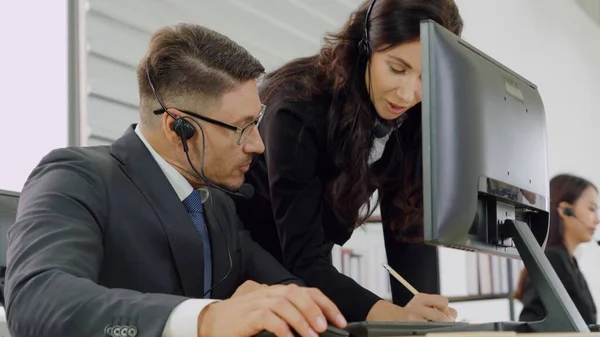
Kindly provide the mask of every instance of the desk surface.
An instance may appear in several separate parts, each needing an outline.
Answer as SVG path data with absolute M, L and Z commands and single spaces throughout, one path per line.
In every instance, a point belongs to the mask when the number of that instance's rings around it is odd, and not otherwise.
M 521 337 L 525 336 L 540 337 L 576 337 L 589 336 L 600 337 L 600 332 L 586 333 L 521 333 L 500 331 L 498 332 L 459 332 L 437 333 L 430 333 L 426 334 L 426 337 L 493 337 Z

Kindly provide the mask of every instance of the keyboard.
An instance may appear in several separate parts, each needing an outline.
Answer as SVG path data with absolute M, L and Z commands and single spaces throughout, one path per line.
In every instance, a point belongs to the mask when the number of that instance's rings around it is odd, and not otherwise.
M 349 333 L 351 337 L 391 336 L 399 336 L 424 335 L 430 332 L 455 331 L 466 331 L 470 330 L 471 324 L 462 322 L 452 322 L 448 323 L 428 322 L 419 323 L 413 322 L 355 322 L 350 324 L 344 329 Z
M 358 337 L 381 336 L 416 335 L 420 332 L 427 333 L 437 329 L 460 328 L 456 331 L 461 331 L 470 326 L 468 323 L 418 323 L 393 322 L 357 322 L 348 324 L 345 329 L 340 329 L 330 325 L 327 330 L 319 335 L 322 337 Z M 274 334 L 264 331 L 254 337 L 272 337 L 275 335 Z M 295 333 L 294 336 L 300 336 Z
M 418 336 L 433 332 L 486 331 L 505 331 L 528 332 L 527 323 L 523 322 L 501 322 L 479 323 L 474 324 L 462 322 L 442 323 L 436 323 L 432 322 L 428 323 L 398 322 L 357 322 L 349 323 L 345 329 L 340 329 L 330 325 L 326 331 L 319 335 L 323 337 L 363 337 L 408 336 Z M 600 325 L 593 324 L 588 326 L 591 332 L 600 331 Z M 274 337 L 274 334 L 267 332 L 262 332 L 255 337 Z

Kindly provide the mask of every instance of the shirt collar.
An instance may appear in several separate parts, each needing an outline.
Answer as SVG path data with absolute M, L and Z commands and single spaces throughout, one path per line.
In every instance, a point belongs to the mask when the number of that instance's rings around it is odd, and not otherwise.
M 189 182 L 171 165 L 154 150 L 142 133 L 138 124 L 135 128 L 135 132 L 147 148 L 159 166 L 181 201 L 188 197 L 193 192 L 193 188 Z M 198 189 L 203 203 L 209 198 L 209 192 L 206 186 Z

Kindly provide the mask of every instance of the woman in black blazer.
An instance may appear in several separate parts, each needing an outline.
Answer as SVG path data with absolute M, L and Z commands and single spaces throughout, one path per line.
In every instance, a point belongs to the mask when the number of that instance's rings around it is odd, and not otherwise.
M 247 182 L 256 187 L 252 200 L 237 200 L 238 213 L 254 239 L 309 285 L 318 288 L 333 300 L 349 321 L 379 320 L 396 321 L 453 321 L 457 313 L 448 306 L 447 298 L 437 295 L 418 295 L 407 304 L 412 295 L 404 300 L 393 299 L 404 307 L 397 306 L 381 299 L 335 269 L 330 258 L 333 244 L 344 245 L 356 227 L 364 222 L 367 216 L 358 212 L 377 189 L 380 198 L 388 261 L 393 268 L 403 270 L 400 265 L 417 265 L 428 282 L 437 284 L 437 265 L 427 265 L 431 256 L 437 257 L 434 249 L 397 240 L 418 236 L 422 226 L 421 145 L 420 109 L 421 93 L 421 69 L 420 20 L 431 19 L 458 35 L 462 30 L 463 24 L 454 0 L 368 0 L 356 10 L 338 33 L 328 35 L 320 52 L 313 56 L 293 60 L 267 76 L 261 86 L 261 98 L 267 109 L 259 129 L 266 146 L 265 155 L 258 156 L 247 176 Z M 423 293 L 429 289 L 412 277 L 415 286 Z
M 590 182 L 582 178 L 566 174 L 554 176 L 550 183 L 550 228 L 545 253 L 550 263 L 556 272 L 578 310 L 587 324 L 597 324 L 597 310 L 586 281 L 574 256 L 574 252 L 578 244 L 592 240 L 595 229 L 600 222 L 598 211 L 599 205 L 597 188 Z M 523 303 L 523 307 L 519 320 L 524 321 L 540 321 L 546 317 L 546 311 L 537 291 L 526 271 L 522 270 L 517 291 L 515 297 Z

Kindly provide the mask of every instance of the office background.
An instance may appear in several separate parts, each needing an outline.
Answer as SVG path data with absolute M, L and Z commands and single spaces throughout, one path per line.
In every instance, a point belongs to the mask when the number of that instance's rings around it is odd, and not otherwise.
M 127 125 L 137 121 L 137 96 L 135 68 L 146 48 L 150 36 L 157 27 L 183 21 L 198 23 L 224 33 L 251 51 L 270 70 L 293 58 L 315 53 L 319 48 L 323 32 L 336 30 L 361 0 L 132 0 L 48 1 L 36 0 L 25 2 L 2 2 L 0 7 L 6 18 L 0 22 L 2 49 L 0 56 L 0 99 L 1 103 L 0 154 L 3 169 L 0 178 L 0 189 L 19 191 L 33 166 L 51 149 L 69 145 L 89 145 L 108 144 L 122 133 Z M 600 112 L 598 100 L 600 85 L 600 0 L 456 0 L 465 21 L 464 39 L 538 85 L 546 108 L 549 140 L 549 173 L 570 172 L 587 177 L 600 186 L 600 163 L 599 148 Z M 461 251 L 440 248 L 440 267 L 442 294 L 455 297 L 475 294 L 504 294 L 519 271 L 514 269 L 513 280 L 508 280 L 506 264 L 471 255 Z M 357 231 L 345 248 L 337 250 L 339 267 L 382 296 L 387 296 L 387 277 L 380 264 L 385 261 L 380 226 L 376 221 Z M 505 320 L 510 318 L 509 299 L 501 298 L 455 303 L 462 319 L 473 321 Z M 577 255 L 596 301 L 600 304 L 600 248 L 594 242 L 579 248 Z M 484 272 L 474 273 L 476 265 Z

